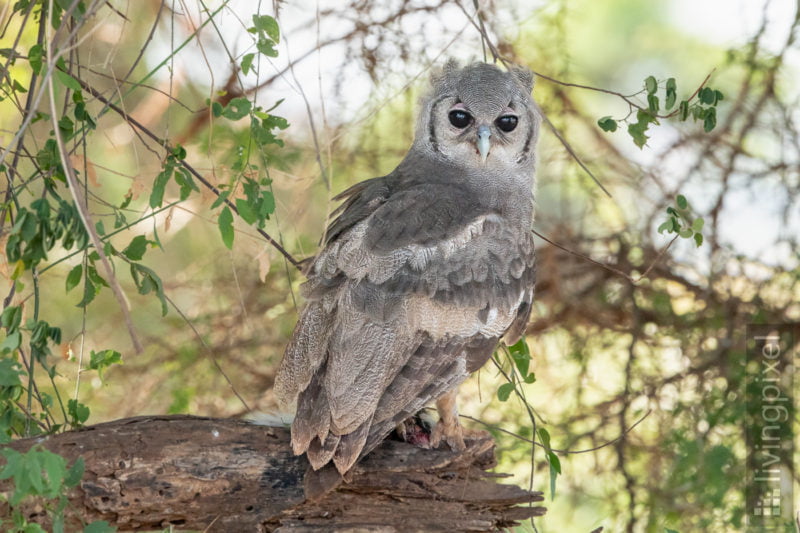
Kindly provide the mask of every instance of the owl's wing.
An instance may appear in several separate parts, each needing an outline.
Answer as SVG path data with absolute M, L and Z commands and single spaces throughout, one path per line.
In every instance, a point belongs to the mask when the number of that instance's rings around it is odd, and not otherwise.
M 437 184 L 421 184 L 395 191 L 390 183 L 374 180 L 355 191 L 331 228 L 327 245 L 317 258 L 306 288 L 309 301 L 282 362 L 276 382 L 276 392 L 287 402 L 299 396 L 292 440 L 295 453 L 307 452 L 313 468 L 319 468 L 332 459 L 341 472 L 346 472 L 358 458 L 376 445 L 397 423 L 458 384 L 486 361 L 497 341 L 518 314 L 533 280 L 533 241 L 510 228 L 499 215 L 481 207 L 481 198 Z

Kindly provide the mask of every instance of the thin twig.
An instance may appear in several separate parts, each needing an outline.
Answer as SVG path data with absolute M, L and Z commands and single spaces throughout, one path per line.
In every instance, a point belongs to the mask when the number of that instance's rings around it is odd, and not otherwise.
M 132 117 L 125 111 L 107 99 L 101 94 L 82 80 L 76 77 L 76 79 L 82 88 L 118 114 L 130 124 L 153 140 L 168 152 L 172 152 L 174 148 L 168 141 L 157 136 L 145 126 Z M 263 230 L 256 227 L 255 230 L 274 247 L 294 266 L 298 269 L 301 269 L 301 263 L 297 260 L 279 243 Z M 197 171 L 184 159 L 180 159 L 179 161 L 183 167 L 218 197 L 222 194 L 220 190 L 212 184 Z M 225 198 L 224 202 L 232 211 L 238 215 L 238 210 L 233 202 Z
M 76 206 L 80 218 L 100 259 L 101 264 L 105 272 L 107 281 L 119 305 L 136 353 L 141 353 L 143 349 L 135 330 L 126 299 L 109 260 L 105 253 L 101 242 L 93 223 L 88 207 L 78 195 L 79 184 L 68 156 L 67 150 L 60 132 L 58 121 L 58 112 L 55 102 L 55 92 L 52 73 L 56 70 L 56 62 L 63 52 L 63 50 L 56 53 L 49 23 L 46 30 L 48 53 L 48 74 L 46 78 L 54 135 L 70 193 Z M 50 0 L 50 8 L 52 8 L 52 0 Z
M 591 448 L 577 450 L 559 449 L 551 447 L 551 451 L 564 455 L 588 453 L 596 451 L 614 444 L 623 438 L 648 417 L 653 411 L 649 410 L 645 414 L 630 426 L 623 431 L 619 436 L 612 440 Z M 502 433 L 507 434 L 521 441 L 532 444 L 544 448 L 544 445 L 533 439 L 528 438 L 501 427 L 486 422 L 471 416 L 461 414 L 460 417 L 476 422 L 490 429 L 498 431 Z
M 664 255 L 666 252 L 677 239 L 680 235 L 675 235 L 659 252 L 656 257 L 641 275 L 635 278 L 624 272 L 614 267 L 596 260 L 584 254 L 572 250 L 558 243 L 551 240 L 535 230 L 530 230 L 537 236 L 552 245 L 570 254 L 585 260 L 623 277 L 633 284 L 636 285 L 648 276 L 651 271 Z
M 239 400 L 248 412 L 252 410 L 244 399 L 239 393 L 231 380 L 219 363 L 213 353 L 210 346 L 206 342 L 205 340 L 189 319 L 170 297 L 165 294 L 164 297 L 183 320 L 192 330 L 201 344 L 203 345 L 207 356 L 226 381 L 234 394 Z

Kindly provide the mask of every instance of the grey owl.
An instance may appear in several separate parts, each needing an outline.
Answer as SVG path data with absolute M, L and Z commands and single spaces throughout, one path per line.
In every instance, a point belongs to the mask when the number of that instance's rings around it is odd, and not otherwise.
M 332 461 L 342 475 L 401 423 L 435 400 L 441 418 L 430 438 L 434 447 L 443 441 L 456 450 L 465 448 L 455 403 L 456 387 L 488 360 L 501 337 L 510 345 L 522 335 L 530 313 L 534 286 L 534 246 L 531 230 L 533 213 L 534 151 L 540 125 L 530 95 L 534 79 L 527 69 L 504 70 L 481 62 L 462 67 L 451 61 L 432 80 L 430 93 L 423 99 L 413 144 L 401 164 L 388 175 L 360 182 L 335 198 L 343 201 L 327 231 L 323 248 L 310 265 L 303 293 L 307 300 L 274 382 L 276 395 L 284 405 L 297 403 L 290 436 L 295 455 L 305 453 L 315 471 Z

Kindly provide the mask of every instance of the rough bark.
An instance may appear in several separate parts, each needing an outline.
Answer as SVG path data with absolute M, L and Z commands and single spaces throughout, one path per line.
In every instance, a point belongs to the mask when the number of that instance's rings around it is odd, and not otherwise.
M 351 478 L 317 502 L 306 501 L 302 484 L 307 467 L 306 458 L 292 456 L 287 428 L 254 425 L 244 421 L 183 416 L 155 416 L 124 419 L 50 437 L 16 441 L 9 446 L 22 451 L 37 443 L 71 461 L 83 456 L 87 469 L 79 486 L 70 493 L 73 525 L 103 518 L 122 531 L 162 529 L 171 526 L 176 530 L 199 530 L 213 532 L 282 531 L 368 531 L 372 532 L 415 531 L 493 531 L 546 511 L 532 503 L 542 500 L 541 493 L 525 491 L 516 486 L 496 483 L 495 478 L 504 476 L 486 472 L 495 465 L 493 441 L 488 437 L 469 441 L 466 451 L 459 453 L 442 450 L 426 450 L 401 442 L 387 440 L 355 468 Z M 39 502 L 30 502 L 22 509 L 30 520 L 47 520 Z M 0 481 L 0 491 L 9 492 L 8 480 Z M 3 507 L 0 514 L 8 515 L 8 507 Z

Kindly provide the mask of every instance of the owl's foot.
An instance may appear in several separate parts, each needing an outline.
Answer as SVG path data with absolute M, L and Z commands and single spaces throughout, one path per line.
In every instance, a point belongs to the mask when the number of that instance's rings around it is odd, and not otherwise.
M 465 432 L 459 422 L 456 400 L 457 391 L 454 390 L 447 393 L 437 400 L 436 404 L 440 417 L 439 421 L 433 430 L 430 439 L 431 447 L 436 448 L 444 441 L 452 450 L 459 451 L 463 451 L 466 447 L 464 440 Z

